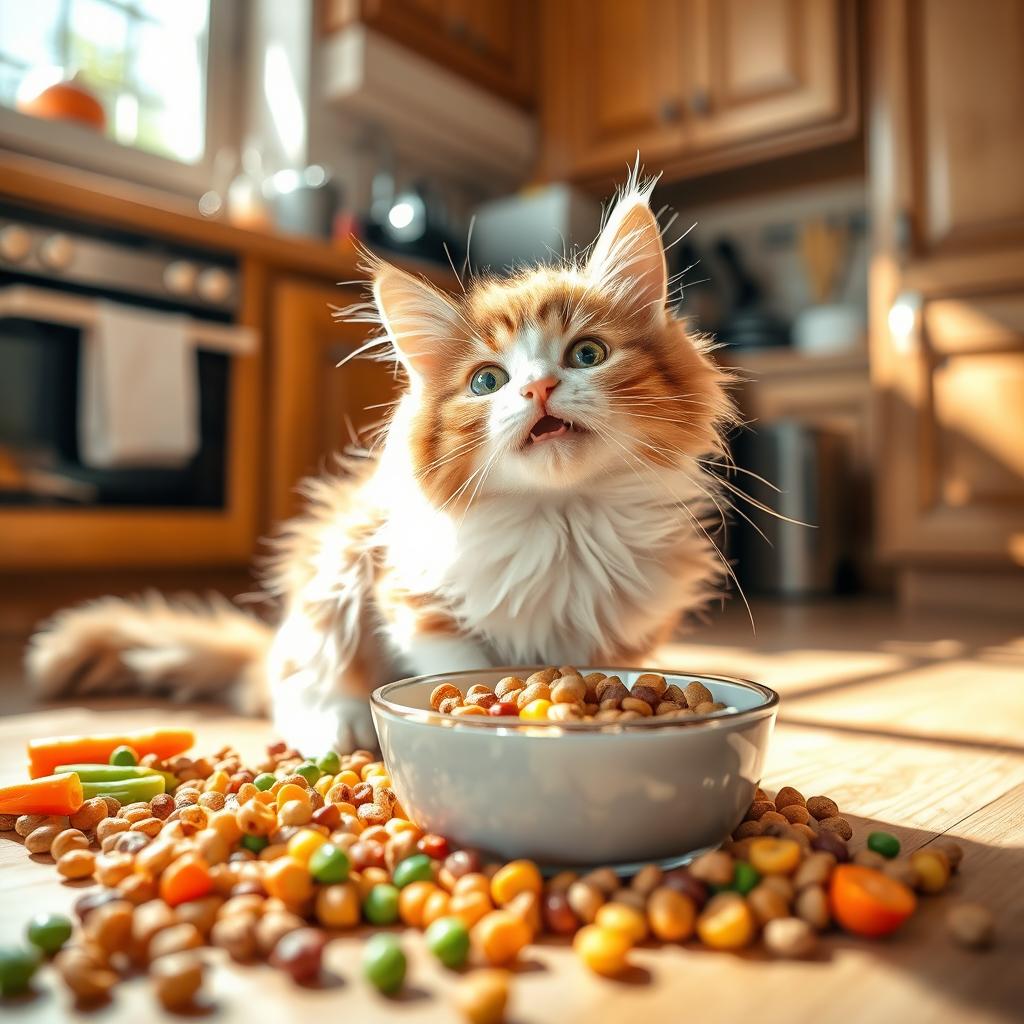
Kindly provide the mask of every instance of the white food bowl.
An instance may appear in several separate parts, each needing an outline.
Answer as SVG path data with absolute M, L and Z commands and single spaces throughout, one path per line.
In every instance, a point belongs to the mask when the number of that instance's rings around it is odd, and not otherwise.
M 424 829 L 507 859 L 526 857 L 548 866 L 613 864 L 623 869 L 651 860 L 674 865 L 722 842 L 740 821 L 755 796 L 780 699 L 772 689 L 746 680 L 661 671 L 668 683 L 702 682 L 729 710 L 698 718 L 650 718 L 622 723 L 549 723 L 490 716 L 455 717 L 430 711 L 429 694 L 441 682 L 450 682 L 464 692 L 476 682 L 492 686 L 509 674 L 526 675 L 533 670 L 504 668 L 404 679 L 379 688 L 371 696 L 371 708 L 384 759 L 397 795 L 408 814 Z M 583 670 L 618 675 L 629 688 L 644 669 L 599 668 Z

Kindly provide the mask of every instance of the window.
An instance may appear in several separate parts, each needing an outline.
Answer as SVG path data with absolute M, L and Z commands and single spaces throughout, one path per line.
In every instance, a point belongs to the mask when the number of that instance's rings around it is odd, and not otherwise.
M 14 107 L 20 97 L 37 93 L 41 87 L 76 73 L 102 103 L 106 113 L 108 136 L 119 143 L 187 163 L 198 163 L 205 153 L 205 75 L 210 0 L 0 0 L 0 102 Z

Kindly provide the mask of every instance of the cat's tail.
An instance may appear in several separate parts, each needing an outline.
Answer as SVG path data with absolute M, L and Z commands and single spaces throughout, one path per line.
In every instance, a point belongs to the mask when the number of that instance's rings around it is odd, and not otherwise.
M 187 597 L 170 600 L 155 592 L 136 598 L 103 598 L 59 612 L 31 638 L 24 660 L 30 682 L 39 697 L 136 691 L 165 694 L 180 700 L 207 698 L 227 702 L 243 713 L 256 714 L 266 707 L 265 661 L 273 634 L 273 628 L 216 594 L 205 600 Z

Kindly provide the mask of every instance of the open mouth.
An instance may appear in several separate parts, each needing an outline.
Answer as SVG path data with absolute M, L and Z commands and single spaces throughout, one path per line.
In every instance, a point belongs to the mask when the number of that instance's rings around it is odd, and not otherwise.
M 570 433 L 582 433 L 583 429 L 570 422 L 549 414 L 546 414 L 537 421 L 530 430 L 527 443 L 536 444 L 552 440 Z

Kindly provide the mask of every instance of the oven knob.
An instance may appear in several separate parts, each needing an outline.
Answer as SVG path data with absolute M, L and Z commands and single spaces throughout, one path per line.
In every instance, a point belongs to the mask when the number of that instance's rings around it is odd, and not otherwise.
M 32 241 L 30 233 L 23 227 L 14 223 L 0 230 L 0 257 L 9 262 L 16 263 L 23 261 L 29 254 L 31 250 Z
M 64 270 L 70 265 L 75 253 L 74 242 L 66 235 L 58 233 L 50 236 L 41 243 L 39 254 L 39 258 L 44 265 L 55 270 Z
M 215 267 L 205 269 L 199 274 L 197 288 L 199 295 L 208 302 L 217 303 L 223 302 L 230 296 L 233 282 L 231 277 L 225 270 Z
M 167 265 L 163 273 L 163 281 L 167 291 L 174 295 L 181 296 L 189 295 L 195 289 L 197 276 L 197 267 L 192 262 L 185 260 L 177 260 Z

